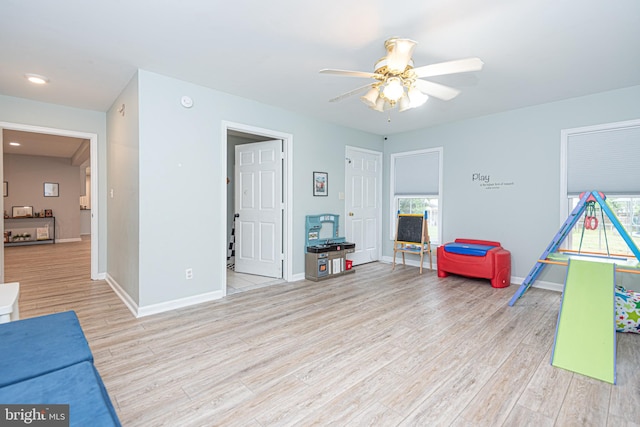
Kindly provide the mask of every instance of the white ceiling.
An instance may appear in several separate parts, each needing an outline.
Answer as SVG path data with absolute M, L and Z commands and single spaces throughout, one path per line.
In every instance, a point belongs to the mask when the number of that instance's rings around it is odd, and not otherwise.
M 75 155 L 81 155 L 80 164 L 88 160 L 88 153 L 84 152 L 89 144 L 87 139 L 76 138 L 22 131 L 3 129 L 2 133 L 3 149 L 3 153 L 37 156 L 43 156 L 67 158 L 71 159 Z M 21 145 L 17 146 L 11 144 L 11 143 L 17 143 Z
M 184 0 L 178 1 L 136 0 L 87 1 L 83 0 L 3 0 L 0 16 L 0 94 L 106 112 L 138 68 L 184 80 L 335 123 L 384 135 L 537 104 L 640 84 L 640 1 L 636 0 L 410 0 L 404 1 L 338 0 L 308 1 L 292 0 L 253 1 Z M 385 54 L 384 41 L 391 36 L 411 38 L 419 42 L 414 53 L 415 66 L 474 56 L 480 57 L 486 65 L 481 72 L 437 77 L 432 80 L 462 89 L 461 95 L 448 102 L 431 98 L 424 107 L 404 112 L 379 113 L 366 108 L 356 96 L 331 104 L 327 100 L 369 82 L 365 79 L 318 74 L 319 69 L 330 68 L 371 71 L 375 62 Z M 50 78 L 50 84 L 39 88 L 25 81 L 24 73 L 44 74 Z

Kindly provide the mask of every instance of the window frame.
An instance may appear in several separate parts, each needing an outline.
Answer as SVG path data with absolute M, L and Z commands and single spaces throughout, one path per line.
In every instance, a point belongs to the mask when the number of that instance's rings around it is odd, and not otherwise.
M 443 185 L 443 147 L 435 147 L 430 148 L 410 151 L 400 152 L 390 154 L 390 188 L 389 186 L 390 197 L 389 210 L 390 214 L 389 229 L 389 237 L 391 241 L 395 240 L 396 224 L 396 218 L 398 210 L 398 198 L 417 198 L 438 199 L 438 213 L 436 219 L 438 226 L 437 235 L 430 235 L 431 244 L 439 244 L 442 240 L 442 219 L 443 197 L 442 191 Z M 430 153 L 437 153 L 438 157 L 438 194 L 403 194 L 399 195 L 395 193 L 396 176 L 395 171 L 396 158 L 419 155 Z
M 577 195 L 568 191 L 568 164 L 569 160 L 568 155 L 568 151 L 569 139 L 573 136 L 588 133 L 600 133 L 613 132 L 640 126 L 640 119 L 626 121 L 609 123 L 598 125 L 577 128 L 565 129 L 561 130 L 560 176 L 560 212 L 559 224 L 562 225 L 567 219 L 573 208 L 572 201 Z M 625 192 L 625 194 L 613 194 L 610 198 L 640 198 L 640 187 L 637 193 L 631 192 Z M 565 248 L 568 244 L 567 240 L 562 244 Z M 631 236 L 633 230 L 626 230 Z M 571 230 L 569 237 L 575 230 Z M 597 191 L 599 189 L 590 189 Z

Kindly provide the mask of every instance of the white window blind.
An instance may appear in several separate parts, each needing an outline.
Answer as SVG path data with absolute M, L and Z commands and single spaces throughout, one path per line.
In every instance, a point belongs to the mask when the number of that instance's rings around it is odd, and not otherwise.
M 567 143 L 567 195 L 576 195 L 584 191 L 600 191 L 608 195 L 621 194 L 627 195 L 640 194 L 640 125 L 620 128 L 573 134 L 568 136 Z
M 424 151 L 398 154 L 392 155 L 394 171 L 394 195 L 438 195 L 439 191 L 439 150 Z

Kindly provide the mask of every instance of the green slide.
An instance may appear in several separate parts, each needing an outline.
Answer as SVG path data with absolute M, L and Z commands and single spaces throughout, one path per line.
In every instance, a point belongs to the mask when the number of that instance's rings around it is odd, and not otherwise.
M 552 358 L 552 365 L 607 382 L 615 384 L 615 348 L 616 344 L 614 294 L 615 264 L 578 260 L 570 260 L 560 310 Z

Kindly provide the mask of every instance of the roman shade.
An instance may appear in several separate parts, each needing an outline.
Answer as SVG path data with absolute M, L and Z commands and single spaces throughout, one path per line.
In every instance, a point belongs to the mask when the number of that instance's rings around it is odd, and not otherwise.
M 408 153 L 403 153 L 392 155 L 393 168 L 394 172 L 394 194 L 398 196 L 405 195 L 438 195 L 439 191 L 439 178 L 440 150 L 425 150 Z
M 640 126 L 619 127 L 620 128 L 573 134 L 568 135 L 567 142 L 567 195 L 577 195 L 585 191 L 600 191 L 608 195 L 631 195 L 640 194 Z

